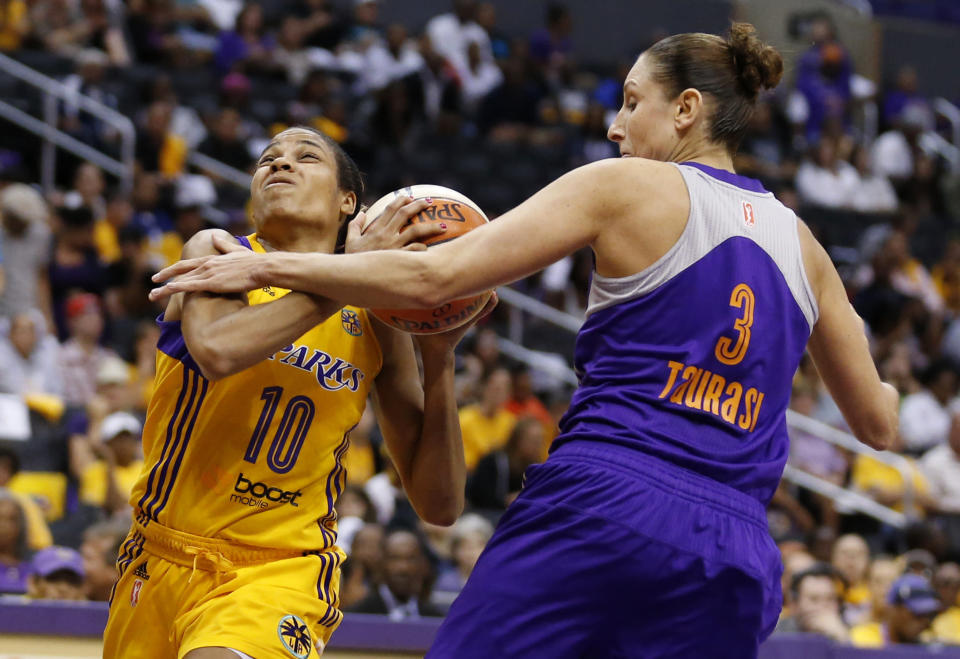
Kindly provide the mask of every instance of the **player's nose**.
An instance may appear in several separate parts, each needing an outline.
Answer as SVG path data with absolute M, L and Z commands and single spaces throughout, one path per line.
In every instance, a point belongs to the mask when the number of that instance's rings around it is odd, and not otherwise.
M 619 120 L 620 118 L 618 114 L 617 118 L 612 122 L 607 132 L 607 137 L 610 141 L 619 142 L 624 139 L 624 133 L 622 125 Z

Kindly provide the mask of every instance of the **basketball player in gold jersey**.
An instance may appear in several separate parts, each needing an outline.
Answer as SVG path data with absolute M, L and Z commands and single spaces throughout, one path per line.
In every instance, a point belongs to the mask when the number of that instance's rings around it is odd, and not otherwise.
M 413 507 L 425 521 L 451 525 L 463 508 L 465 465 L 453 391 L 453 349 L 467 328 L 417 339 L 424 369 L 421 382 L 411 336 L 381 325 L 361 309 L 271 286 L 241 295 L 186 294 L 172 297 L 160 322 L 156 383 L 143 432 L 145 467 L 130 497 L 136 519 L 121 552 L 104 642 L 106 658 L 220 659 L 317 656 L 343 617 L 338 608 L 339 566 L 345 556 L 336 546 L 335 502 L 346 481 L 342 457 L 371 392 L 386 443 Z M 362 183 L 355 164 L 336 143 L 311 129 L 293 128 L 278 135 L 263 152 L 252 181 L 251 196 L 256 234 L 235 239 L 254 252 L 277 250 L 332 253 L 357 209 Z M 441 230 L 418 224 L 399 235 L 399 228 L 429 203 L 400 198 L 361 238 L 358 221 L 350 223 L 350 248 L 398 247 Z M 212 230 L 198 233 L 182 249 L 185 258 L 215 253 Z

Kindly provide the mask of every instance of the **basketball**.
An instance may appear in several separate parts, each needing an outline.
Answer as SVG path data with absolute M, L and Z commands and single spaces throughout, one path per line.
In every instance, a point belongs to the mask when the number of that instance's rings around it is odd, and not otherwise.
M 410 223 L 443 223 L 447 226 L 445 233 L 425 239 L 423 243 L 429 246 L 447 242 L 488 222 L 486 215 L 474 202 L 459 192 L 442 186 L 421 184 L 407 187 L 391 192 L 377 200 L 367 211 L 367 219 L 361 231 L 365 231 L 383 212 L 387 205 L 399 196 L 421 199 L 433 198 L 433 205 L 425 209 L 411 219 Z M 384 323 L 406 332 L 417 334 L 432 334 L 454 329 L 472 320 L 483 308 L 493 291 L 488 291 L 481 294 L 449 302 L 433 309 L 371 309 L 372 313 Z

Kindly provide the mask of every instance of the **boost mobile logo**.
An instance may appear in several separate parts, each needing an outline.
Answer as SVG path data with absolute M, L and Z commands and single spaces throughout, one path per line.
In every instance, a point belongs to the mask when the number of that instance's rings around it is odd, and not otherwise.
M 253 507 L 265 508 L 269 505 L 265 501 L 287 503 L 295 507 L 299 507 L 295 500 L 302 495 L 302 491 L 287 491 L 280 488 L 270 486 L 262 482 L 254 482 L 247 478 L 241 472 L 238 477 L 234 489 L 234 494 L 230 494 L 230 501 Z

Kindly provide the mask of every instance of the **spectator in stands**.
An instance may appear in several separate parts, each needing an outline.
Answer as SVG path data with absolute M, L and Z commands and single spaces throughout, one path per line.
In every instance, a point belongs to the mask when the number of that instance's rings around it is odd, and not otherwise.
M 850 483 L 852 488 L 865 494 L 883 505 L 891 507 L 898 511 L 903 511 L 907 492 L 903 474 L 895 467 L 881 462 L 866 454 L 859 454 L 854 461 L 851 472 Z M 921 514 L 932 507 L 933 503 L 929 496 L 929 486 L 926 479 L 914 460 L 907 458 L 906 464 L 911 475 L 912 485 L 912 498 L 913 514 Z
M 871 606 L 868 616 L 855 620 L 850 616 L 846 617 L 849 624 L 859 624 L 867 622 L 880 622 L 886 618 L 888 605 L 887 596 L 893 583 L 902 573 L 900 561 L 888 556 L 878 556 L 871 563 L 868 576 L 868 585 L 870 590 Z
M 341 581 L 341 608 L 348 610 L 357 603 L 366 599 L 382 581 L 383 551 L 385 534 L 384 527 L 375 523 L 367 523 L 354 534 L 349 555 L 344 565 L 346 569 Z
M 923 108 L 910 104 L 902 112 L 891 130 L 886 131 L 876 138 L 871 149 L 871 162 L 874 172 L 892 180 L 895 186 L 901 187 L 915 174 L 918 159 L 926 155 L 921 138 L 923 131 L 927 129 L 929 116 Z
M 28 185 L 15 183 L 0 189 L 0 242 L 3 246 L 6 285 L 0 297 L 0 317 L 9 317 L 36 307 L 44 314 L 49 327 L 53 328 L 53 322 L 47 266 L 51 247 L 51 237 L 49 223 L 49 210 L 41 195 Z
M 379 0 L 353 0 L 353 9 L 352 20 L 346 30 L 345 37 L 343 43 L 346 48 L 356 53 L 362 54 L 375 44 L 382 43 L 384 38 L 382 26 L 379 21 Z
M 870 156 L 868 151 L 862 146 L 857 145 L 854 149 L 851 160 L 857 174 L 858 178 L 851 191 L 848 206 L 853 210 L 866 213 L 891 213 L 897 210 L 898 201 L 895 189 L 887 178 L 872 171 L 870 165 Z
M 459 414 L 467 471 L 472 471 L 481 457 L 492 451 L 504 447 L 517 418 L 504 408 L 511 395 L 511 380 L 509 372 L 504 368 L 496 368 L 487 377 L 482 389 L 481 398 L 478 403 L 461 408 Z
M 64 342 L 61 352 L 61 361 L 64 383 L 64 398 L 67 405 L 84 406 L 91 400 L 96 392 L 97 378 L 101 367 L 109 358 L 118 358 L 112 351 L 99 345 L 104 326 L 103 314 L 99 298 L 90 293 L 77 293 L 68 299 L 65 306 L 65 313 L 69 327 L 69 339 Z
M 805 544 L 797 540 L 788 540 L 777 543 L 781 553 L 781 559 L 783 566 L 783 572 L 781 576 L 781 585 L 784 602 L 781 616 L 789 616 L 793 605 L 790 587 L 794 575 L 814 565 L 817 561 L 809 552 Z
M 419 73 L 424 64 L 423 58 L 414 45 L 408 39 L 407 28 L 398 22 L 387 27 L 385 42 L 372 44 L 365 53 L 366 65 L 362 74 L 364 87 L 374 91 L 382 89 L 391 83 Z
M 474 21 L 477 8 L 477 0 L 453 0 L 453 12 L 435 16 L 426 24 L 425 32 L 433 49 L 459 69 L 467 60 L 467 51 L 470 43 L 478 43 L 480 59 L 493 62 L 493 55 L 489 37 L 486 31 Z
M 567 7 L 557 2 L 547 4 L 545 26 L 533 32 L 530 38 L 529 52 L 534 61 L 540 66 L 548 78 L 556 78 L 561 70 L 569 61 L 573 54 L 573 43 L 571 37 L 573 26 L 572 15 Z
M 423 97 L 423 112 L 439 134 L 458 134 L 460 126 L 460 118 L 461 98 L 458 72 L 452 64 L 438 51 L 433 46 L 429 38 L 425 36 L 419 40 L 419 50 L 425 66 L 420 69 L 420 81 Z
M 23 513 L 26 526 L 26 539 L 29 549 L 36 551 L 52 544 L 52 536 L 40 507 L 30 496 L 15 491 L 10 487 L 15 477 L 20 471 L 20 460 L 18 454 L 10 448 L 0 447 L 0 492 L 5 492 L 13 496 L 19 504 Z
M 80 468 L 79 497 L 83 503 L 101 507 L 110 515 L 127 512 L 130 494 L 143 466 L 140 444 L 141 422 L 128 412 L 114 412 L 105 418 L 89 435 L 91 452 L 100 459 L 88 462 Z
M 900 643 L 916 644 L 928 642 L 929 638 L 928 630 L 934 618 L 941 608 L 940 600 L 927 579 L 918 575 L 910 574 L 898 578 L 892 585 L 887 597 L 888 606 L 885 617 L 882 621 L 858 625 L 851 629 L 851 642 L 858 647 L 884 647 L 889 644 Z
M 122 255 L 120 244 L 120 234 L 133 223 L 134 210 L 129 195 L 120 189 L 114 189 L 106 195 L 104 214 L 94 223 L 94 244 L 101 262 L 110 265 L 120 260 Z
M 80 0 L 78 13 L 73 13 L 68 4 L 57 0 L 48 0 L 46 9 L 38 26 L 40 35 L 47 50 L 67 56 L 75 55 L 79 51 L 85 48 L 94 48 L 106 53 L 110 63 L 115 66 L 127 66 L 131 59 L 122 31 L 119 26 L 112 23 L 103 0 Z
M 77 72 L 66 77 L 63 82 L 70 94 L 63 103 L 63 108 L 60 120 L 60 128 L 72 136 L 100 150 L 111 149 L 118 135 L 113 126 L 80 109 L 77 95 L 82 94 L 89 96 L 94 100 L 114 109 L 118 109 L 118 99 L 107 87 L 106 83 L 109 57 L 101 50 L 87 48 L 79 52 L 76 57 Z
M 844 607 L 849 610 L 845 613 L 854 618 L 862 617 L 863 612 L 869 611 L 870 603 L 870 592 L 867 583 L 868 569 L 870 565 L 870 556 L 869 549 L 865 541 L 861 536 L 854 534 L 849 534 L 839 537 L 834 545 L 831 560 L 832 565 L 844 579 L 847 586 L 844 592 Z
M 350 444 L 343 460 L 343 466 L 346 470 L 347 483 L 360 487 L 378 472 L 377 465 L 377 449 L 373 441 L 372 437 L 376 427 L 376 419 L 372 410 L 373 405 L 367 405 L 356 427 L 350 431 Z
M 527 77 L 523 61 L 518 55 L 512 55 L 501 64 L 504 77 L 503 82 L 485 97 L 479 111 L 478 124 L 480 131 L 494 141 L 507 142 L 516 142 L 528 137 L 530 129 L 539 122 L 538 109 L 544 93 Z
M 451 528 L 451 554 L 453 564 L 440 572 L 433 587 L 432 603 L 445 612 L 464 586 L 480 555 L 493 533 L 493 527 L 491 523 L 479 515 L 469 513 L 462 516 Z
M 494 450 L 488 453 L 477 462 L 467 486 L 467 499 L 473 507 L 496 513 L 504 511 L 519 493 L 523 483 L 523 477 L 527 467 L 544 460 L 544 430 L 540 421 L 531 417 L 519 419 L 513 427 L 505 446 L 502 450 Z
M 779 620 L 775 632 L 797 632 L 818 634 L 842 643 L 849 641 L 849 631 L 840 614 L 841 604 L 841 594 L 844 588 L 843 579 L 834 567 L 825 563 L 818 563 L 794 575 L 791 584 L 791 614 Z
M 796 180 L 797 192 L 804 203 L 826 208 L 845 208 L 850 206 L 852 202 L 851 196 L 859 183 L 859 178 L 855 168 L 839 157 L 835 140 L 824 137 L 812 146 L 810 157 L 802 162 L 797 171 Z
M 31 31 L 30 18 L 27 3 L 23 0 L 0 0 L 0 51 L 6 52 L 19 50 Z
M 213 123 L 208 137 L 200 144 L 198 150 L 203 153 L 230 166 L 242 171 L 249 171 L 253 162 L 243 131 L 243 124 L 241 115 L 234 108 L 222 108 Z
M 777 112 L 772 100 L 761 98 L 757 103 L 753 114 L 750 119 L 750 128 L 735 156 L 736 170 L 743 175 L 755 177 L 770 183 L 779 183 L 793 180 L 796 170 L 796 164 L 792 159 L 787 131 L 779 126 L 784 121 Z
M 140 171 L 150 173 L 158 173 L 169 180 L 181 174 L 184 170 L 187 153 L 187 146 L 183 138 L 169 131 L 173 108 L 167 101 L 154 101 L 147 110 L 144 122 L 137 136 L 135 157 Z
M 955 315 L 960 313 L 960 238 L 953 237 L 946 244 L 942 258 L 931 270 L 931 277 L 935 286 L 947 309 Z
M 85 574 L 85 593 L 88 600 L 105 602 L 109 600 L 117 576 L 116 563 L 120 548 L 129 528 L 129 524 L 124 519 L 93 524 L 85 530 L 80 550 Z
M 557 431 L 554 420 L 549 411 L 539 397 L 534 393 L 532 371 L 528 365 L 518 365 L 511 370 L 512 377 L 511 396 L 504 408 L 518 417 L 532 417 L 540 421 L 543 426 L 545 440 L 544 455 Z
M 947 441 L 938 445 L 926 452 L 919 464 L 929 484 L 931 497 L 935 511 L 946 513 L 960 514 L 960 411 L 954 410 L 950 416 L 949 429 L 947 435 Z
M 801 430 L 790 429 L 790 460 L 792 465 L 838 485 L 842 485 L 848 469 L 848 461 L 842 452 L 834 445 L 821 438 Z M 818 392 L 815 384 L 798 380 L 793 386 L 789 405 L 791 410 L 808 417 L 814 417 L 818 400 Z
M 885 124 L 889 126 L 895 125 L 908 107 L 915 106 L 922 108 L 924 112 L 932 114 L 929 102 L 919 91 L 919 83 L 916 69 L 908 64 L 903 64 L 897 71 L 893 87 L 887 91 L 884 97 L 882 118 Z
M 248 72 L 259 70 L 268 65 L 275 45 L 273 38 L 267 33 L 261 6 L 255 2 L 248 2 L 237 16 L 234 29 L 221 33 L 214 59 L 215 68 L 219 74 L 223 75 L 232 71 Z
M 75 550 L 67 547 L 51 546 L 38 552 L 31 561 L 28 594 L 32 599 L 45 599 L 65 601 L 80 601 L 86 599 L 84 582 L 85 576 L 83 557 Z
M 27 592 L 29 565 L 26 519 L 22 508 L 13 494 L 4 488 L 0 488 L 0 594 L 21 594 Z
M 503 75 L 498 65 L 494 61 L 483 58 L 480 44 L 476 42 L 469 42 L 467 49 L 467 59 L 459 71 L 460 76 L 463 110 L 465 114 L 471 117 L 475 116 L 484 98 L 503 81 Z
M 33 394 L 46 394 L 59 397 L 63 395 L 63 380 L 60 368 L 60 344 L 46 332 L 46 322 L 39 310 L 30 310 L 13 316 L 6 331 L 0 331 L 0 392 L 27 396 Z
M 49 278 L 52 302 L 59 340 L 66 340 L 69 331 L 66 310 L 67 299 L 75 292 L 82 291 L 102 297 L 107 293 L 109 282 L 107 267 L 100 259 L 94 241 L 94 219 L 90 209 L 84 206 L 73 208 L 59 208 L 56 215 L 58 228 L 51 260 L 49 266 Z
M 491 2 L 482 2 L 477 7 L 474 17 L 474 21 L 484 29 L 490 40 L 492 53 L 495 60 L 502 60 L 509 56 L 510 52 L 510 45 L 508 37 L 501 31 L 497 27 L 497 15 L 495 5 Z
M 606 110 L 598 101 L 591 101 L 587 107 L 583 123 L 580 129 L 580 136 L 576 164 L 584 164 L 615 156 L 617 152 L 615 145 L 606 138 L 607 125 Z
M 933 577 L 932 584 L 939 596 L 943 609 L 941 613 L 934 619 L 932 626 L 933 637 L 938 641 L 953 645 L 960 645 L 960 565 L 953 562 L 940 564 Z
M 306 0 L 298 3 L 298 15 L 301 21 L 307 45 L 313 47 L 333 51 L 341 41 L 345 28 L 342 18 L 331 0 Z
M 104 195 L 106 188 L 106 182 L 102 170 L 91 162 L 83 162 L 74 171 L 73 186 L 63 197 L 60 205 L 71 209 L 81 207 L 89 208 L 95 220 L 100 220 L 106 216 L 106 201 Z
M 347 485 L 336 502 L 337 522 L 337 543 L 348 556 L 351 552 L 353 538 L 357 532 L 367 524 L 376 521 L 376 512 L 371 502 L 361 487 L 353 485 Z
M 809 144 L 818 142 L 826 124 L 839 123 L 845 126 L 849 125 L 849 110 L 851 98 L 852 65 L 849 55 L 837 38 L 835 30 L 829 18 L 825 15 L 812 22 L 810 36 L 814 44 L 801 57 L 797 65 L 796 89 L 801 94 L 806 106 L 804 133 Z
M 387 615 L 392 621 L 414 620 L 423 617 L 438 617 L 444 614 L 429 602 L 429 590 L 430 568 L 422 541 L 415 533 L 405 530 L 394 530 L 385 537 L 383 546 L 384 564 L 384 581 L 363 600 L 351 607 L 353 612 Z
M 951 427 L 951 405 L 957 395 L 959 382 L 956 368 L 948 360 L 941 359 L 931 363 L 924 372 L 921 380 L 922 390 L 906 397 L 902 403 L 900 413 L 900 434 L 906 452 L 917 455 L 946 443 Z
M 282 21 L 277 36 L 277 43 L 271 55 L 272 63 L 291 85 L 299 86 L 306 77 L 313 65 L 313 58 L 312 54 L 305 44 L 306 36 L 306 27 L 304 22 L 293 15 L 286 15 Z

